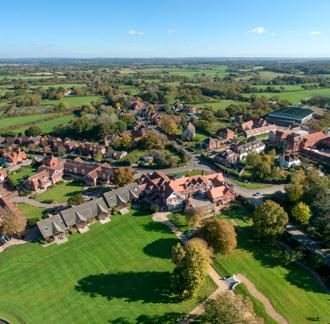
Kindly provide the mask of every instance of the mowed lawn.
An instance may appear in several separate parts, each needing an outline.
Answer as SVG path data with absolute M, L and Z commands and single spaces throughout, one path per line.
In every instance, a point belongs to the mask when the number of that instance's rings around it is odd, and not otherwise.
M 171 248 L 178 240 L 163 225 L 154 223 L 149 216 L 136 211 L 124 216 L 117 216 L 110 222 L 104 225 L 97 223 L 91 226 L 89 233 L 71 235 L 68 242 L 61 245 L 52 245 L 45 248 L 38 244 L 29 244 L 13 247 L 0 254 L 0 279 L 1 283 L 0 306 L 0 318 L 4 318 L 14 323 L 156 323 L 177 323 L 184 313 L 188 313 L 203 299 L 216 289 L 214 285 L 209 279 L 195 300 L 180 301 L 169 292 L 169 281 L 173 266 L 170 260 Z
M 36 200 L 40 202 L 54 201 L 55 202 L 62 203 L 67 202 L 68 199 L 74 195 L 82 192 L 83 191 L 83 187 L 79 183 L 75 182 L 68 182 L 65 181 L 58 183 L 51 187 L 50 187 L 44 192 L 36 196 Z
M 223 110 L 225 109 L 232 104 L 237 105 L 248 105 L 248 103 L 246 102 L 234 100 L 223 100 L 219 101 L 206 103 L 197 104 L 194 106 L 199 107 L 212 107 L 212 108 L 214 111 Z
M 319 314 L 322 319 L 321 323 L 330 323 L 330 309 L 329 296 L 325 293 L 311 274 L 298 265 L 283 266 L 278 260 L 279 249 L 274 246 L 268 246 L 257 242 L 251 239 L 251 227 L 246 225 L 238 230 L 238 247 L 230 256 L 217 256 L 215 260 L 215 267 L 220 274 L 225 275 L 240 273 L 243 274 L 254 283 L 258 290 L 268 297 L 270 301 L 276 310 L 287 319 L 289 323 L 309 323 L 308 318 L 316 318 Z M 239 219 L 238 223 L 242 226 L 243 221 Z
M 21 212 L 25 215 L 27 219 L 31 219 L 36 218 L 41 219 L 45 216 L 46 212 L 46 209 L 42 208 L 40 208 L 23 203 L 18 203 L 17 206 Z

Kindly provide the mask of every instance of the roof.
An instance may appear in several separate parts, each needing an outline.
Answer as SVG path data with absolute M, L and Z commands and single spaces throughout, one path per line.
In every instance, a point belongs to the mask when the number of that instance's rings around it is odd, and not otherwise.
M 268 116 L 272 118 L 284 118 L 282 119 L 291 118 L 295 118 L 302 119 L 307 117 L 313 114 L 313 112 L 311 109 L 303 108 L 302 108 L 298 106 L 290 106 L 288 107 L 282 108 L 272 112 Z
M 121 187 L 107 192 L 103 194 L 103 197 L 110 209 L 121 204 L 124 204 L 130 202 L 134 199 L 138 198 L 141 192 L 141 190 L 137 183 L 131 183 Z
M 63 220 L 59 214 L 54 215 L 41 220 L 37 222 L 37 225 L 41 233 L 45 239 L 52 237 L 58 234 L 63 233 L 65 232 L 66 226 Z
M 80 221 L 87 221 L 94 218 L 98 216 L 104 211 L 101 210 L 109 210 L 103 198 L 98 198 L 86 202 L 82 204 L 60 211 L 60 213 L 64 220 L 65 224 L 69 227 L 76 225 Z

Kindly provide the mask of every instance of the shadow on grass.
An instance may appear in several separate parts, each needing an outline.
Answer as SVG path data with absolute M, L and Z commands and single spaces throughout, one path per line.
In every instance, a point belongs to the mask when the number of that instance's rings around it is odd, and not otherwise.
M 323 289 L 320 286 L 314 279 L 312 275 L 296 263 L 293 263 L 287 266 L 283 264 L 280 257 L 283 249 L 276 245 L 265 242 L 255 240 L 253 236 L 252 227 L 247 227 L 245 228 L 241 228 L 238 232 L 238 247 L 252 253 L 254 258 L 261 262 L 261 266 L 268 268 L 273 268 L 279 266 L 285 268 L 288 272 L 285 276 L 285 278 L 289 283 L 307 291 L 311 291 L 320 293 L 324 293 Z
M 150 231 L 162 233 L 171 233 L 171 230 L 165 225 L 164 224 L 151 221 L 151 222 L 148 223 L 144 225 L 144 229 L 148 231 Z
M 109 321 L 109 323 L 114 324 L 133 324 L 131 323 L 140 324 L 170 324 L 177 323 L 184 318 L 185 314 L 181 313 L 171 312 L 160 315 L 140 315 L 140 316 L 136 318 L 134 322 L 128 320 L 122 317 L 120 317 L 114 320 Z
M 176 303 L 180 300 L 170 291 L 170 282 L 171 276 L 170 272 L 118 272 L 120 273 L 115 273 L 92 275 L 79 280 L 76 286 L 76 290 L 91 297 L 102 296 L 109 300 L 116 298 L 120 298 L 129 302 L 140 301 L 144 303 Z
M 170 259 L 171 257 L 171 252 L 172 246 L 176 245 L 179 242 L 178 239 L 172 238 L 162 238 L 152 242 L 144 247 L 143 250 L 147 255 L 154 257 L 166 259 Z

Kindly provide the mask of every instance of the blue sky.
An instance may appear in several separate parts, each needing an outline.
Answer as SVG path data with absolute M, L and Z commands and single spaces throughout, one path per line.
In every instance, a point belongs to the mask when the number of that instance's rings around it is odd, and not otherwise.
M 0 57 L 5 58 L 30 57 L 330 57 L 330 0 L 188 0 L 38 0 L 2 0 L 0 14 Z

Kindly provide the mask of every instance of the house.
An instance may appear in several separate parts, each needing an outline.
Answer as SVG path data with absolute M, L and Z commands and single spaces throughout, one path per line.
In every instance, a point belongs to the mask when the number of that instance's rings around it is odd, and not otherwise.
M 211 152 L 221 149 L 223 149 L 225 145 L 226 147 L 225 141 L 222 140 L 217 138 L 208 138 L 202 143 L 202 147 L 206 149 L 209 152 Z
M 296 166 L 300 166 L 301 164 L 301 162 L 299 158 L 295 154 L 289 153 L 290 154 L 285 154 L 280 157 L 279 159 L 279 163 L 281 167 L 288 168 Z
M 320 141 L 324 139 L 329 136 L 324 132 L 322 131 L 319 132 L 309 133 L 305 131 L 300 131 L 298 132 L 294 132 L 289 134 L 286 139 L 285 141 L 285 145 L 286 149 L 291 150 L 289 151 L 297 152 L 304 148 L 308 148 L 317 145 Z
M 58 244 L 67 241 L 67 237 L 68 229 L 64 222 L 64 221 L 61 216 L 62 215 L 57 214 L 56 215 L 52 215 L 37 222 L 37 226 L 44 240 L 49 243 L 54 241 L 58 243 Z
M 195 127 L 190 121 L 187 126 L 184 130 L 182 134 L 182 139 L 186 141 L 192 141 L 195 135 L 196 131 Z
M 6 179 L 8 174 L 7 169 L 0 169 L 0 184 L 4 182 L 5 182 Z
M 201 175 L 172 179 L 160 172 L 155 172 L 149 175 L 143 175 L 140 179 L 140 187 L 142 191 L 142 194 L 147 202 L 158 204 L 165 210 L 184 210 L 191 199 L 204 201 L 207 199 L 212 203 L 214 207 L 218 206 L 219 207 L 235 198 L 235 194 L 231 185 L 224 181 L 224 177 L 221 173 L 217 173 L 209 175 Z
M 236 153 L 238 154 L 238 160 L 241 161 L 245 159 L 249 153 L 255 152 L 260 153 L 262 153 L 265 149 L 265 144 L 261 141 L 253 141 L 249 142 L 246 142 L 242 144 L 237 144 L 232 146 L 232 150 Z
M 217 135 L 222 139 L 226 141 L 229 141 L 234 139 L 235 137 L 235 132 L 228 128 L 222 128 L 218 130 Z
M 222 152 L 217 154 L 214 158 L 215 162 L 218 162 L 228 167 L 232 166 L 239 162 L 239 155 L 231 149 L 226 149 L 226 150 Z
M 32 191 L 37 192 L 44 190 L 62 180 L 63 174 L 63 166 L 62 162 L 57 164 L 50 166 L 52 167 L 44 165 L 39 168 L 37 173 L 33 175 L 26 179 L 25 183 L 24 181 L 24 186 L 28 189 Z
M 120 160 L 126 156 L 127 156 L 128 153 L 125 151 L 119 151 L 109 150 L 109 152 L 108 150 L 104 156 L 105 159 L 109 158 L 115 160 Z
M 269 142 L 275 145 L 284 145 L 287 137 L 290 134 L 294 132 L 294 130 L 288 129 L 286 130 L 279 130 L 271 131 L 269 135 Z
M 249 138 L 249 137 L 256 136 L 264 134 L 268 134 L 268 133 L 276 131 L 277 127 L 276 125 L 268 125 L 267 121 L 265 119 L 259 118 L 251 118 L 251 119 L 241 124 L 240 129 L 244 132 L 245 136 Z
M 26 153 L 24 152 L 19 149 L 15 150 L 12 150 L 3 154 L 3 158 L 6 164 L 7 163 L 9 165 L 16 165 L 22 162 L 27 159 Z
M 88 229 L 89 224 L 98 221 L 103 224 L 109 222 L 114 208 L 118 208 L 121 214 L 128 212 L 129 205 L 137 201 L 139 198 L 141 191 L 137 183 L 132 183 L 125 186 L 104 193 L 102 197 L 96 198 L 79 205 L 71 207 L 61 211 L 57 215 L 50 216 L 37 222 L 38 228 L 44 239 L 48 242 L 54 242 L 61 243 L 67 241 L 67 234 L 71 232 L 75 229 L 80 233 L 85 233 Z

